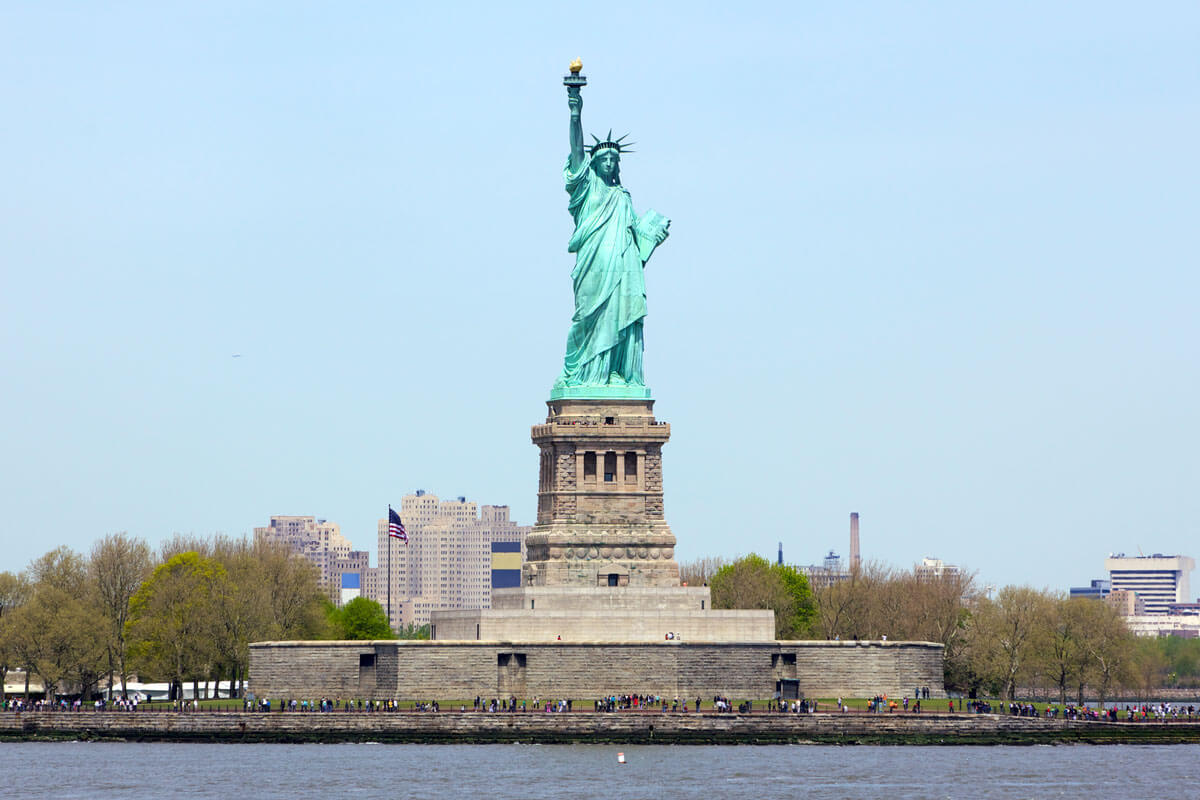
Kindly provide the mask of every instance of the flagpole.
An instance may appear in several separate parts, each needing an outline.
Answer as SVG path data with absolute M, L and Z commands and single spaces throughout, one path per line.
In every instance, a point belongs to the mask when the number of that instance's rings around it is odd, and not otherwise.
M 392 570 L 391 559 L 392 547 L 391 543 L 392 539 L 390 527 L 390 521 L 392 509 L 389 503 L 389 514 L 388 516 L 389 524 L 387 540 L 388 544 L 388 578 L 387 601 L 387 613 L 389 628 L 391 628 L 391 592 Z

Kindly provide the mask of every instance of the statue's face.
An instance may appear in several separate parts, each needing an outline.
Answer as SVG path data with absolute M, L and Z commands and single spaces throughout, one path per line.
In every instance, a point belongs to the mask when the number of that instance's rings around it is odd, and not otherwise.
M 603 151 L 593 159 L 593 167 L 599 177 L 607 183 L 614 184 L 619 181 L 619 154 L 614 150 L 608 149 Z

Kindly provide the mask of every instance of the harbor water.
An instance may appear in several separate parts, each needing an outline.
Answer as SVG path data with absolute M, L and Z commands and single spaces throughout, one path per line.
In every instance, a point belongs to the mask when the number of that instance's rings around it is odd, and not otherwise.
M 0 796 L 25 800 L 95 798 L 154 800 L 161 798 L 286 798 L 290 800 L 432 798 L 686 798 L 759 800 L 763 798 L 968 799 L 1200 797 L 1200 745 L 1139 746 L 1135 745 L 993 746 L 788 746 L 396 745 L 350 744 L 323 745 L 19 742 L 0 744 Z

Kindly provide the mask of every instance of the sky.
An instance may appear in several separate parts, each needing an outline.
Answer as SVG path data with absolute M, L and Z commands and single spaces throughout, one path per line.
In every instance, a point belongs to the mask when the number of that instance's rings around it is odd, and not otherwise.
M 1109 552 L 1200 555 L 1199 262 L 1200 5 L 1087 2 L 445 4 L 238 2 L 0 4 L 0 440 L 0 570 L 17 570 L 59 544 L 87 552 L 99 537 L 121 530 L 155 544 L 175 533 L 244 535 L 281 513 L 335 520 L 358 548 L 375 551 L 376 521 L 414 489 L 510 507 L 517 521 L 534 522 L 539 454 L 529 440 L 560 367 L 572 305 L 569 213 L 561 172 L 568 150 L 564 71 L 575 56 L 584 62 L 584 130 L 636 140 L 620 171 L 639 213 L 651 207 L 672 219 L 671 236 L 647 264 L 646 381 L 673 436 L 663 452 L 667 512 L 681 560 L 756 552 L 804 565 L 848 550 L 849 513 L 861 513 L 862 557 L 905 568 L 929 555 L 974 571 L 983 585 L 1025 584 L 1061 590 L 1102 577 Z

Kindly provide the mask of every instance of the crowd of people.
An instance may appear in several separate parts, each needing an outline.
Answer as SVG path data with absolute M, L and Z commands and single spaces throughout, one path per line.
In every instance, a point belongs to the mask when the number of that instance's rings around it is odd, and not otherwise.
M 1040 707 L 1033 702 L 990 702 L 986 700 L 959 701 L 957 709 L 954 699 L 948 699 L 946 709 L 977 714 L 997 714 L 1018 717 L 1119 722 L 1141 722 L 1200 721 L 1200 706 L 1163 702 L 1101 708 L 1082 704 L 1046 704 Z M 421 712 L 441 712 L 440 703 L 435 700 L 415 702 L 404 707 L 396 699 L 277 699 L 249 697 L 231 708 L 252 712 L 324 713 L 345 712 L 375 713 L 407 710 Z M 671 713 L 754 713 L 754 701 L 734 703 L 728 697 L 717 695 L 708 701 L 650 694 L 611 694 L 592 701 L 590 711 L 607 713 L 631 711 Z M 54 700 L 7 697 L 0 703 L 0 710 L 20 712 L 79 712 L 84 710 L 134 712 L 145 702 L 139 695 L 96 699 L 86 703 L 80 699 L 61 698 Z M 524 713 L 530 710 L 547 713 L 570 713 L 584 709 L 572 699 L 520 699 L 512 695 L 501 698 L 475 697 L 471 706 L 460 704 L 459 713 Z M 904 697 L 899 701 L 881 693 L 867 699 L 866 713 L 922 713 L 923 691 L 918 691 L 915 698 Z M 765 704 L 767 713 L 813 714 L 822 710 L 819 700 L 803 698 L 790 700 L 776 697 Z M 201 704 L 192 700 L 176 700 L 168 705 L 150 704 L 153 710 L 191 712 L 201 710 Z M 839 713 L 851 711 L 850 705 L 838 697 L 835 706 Z M 229 706 L 218 706 L 208 710 L 229 711 Z

